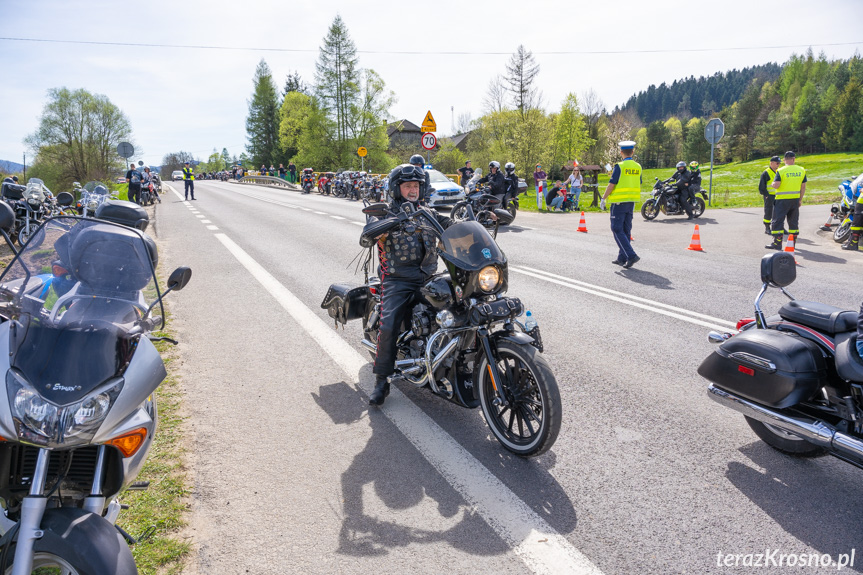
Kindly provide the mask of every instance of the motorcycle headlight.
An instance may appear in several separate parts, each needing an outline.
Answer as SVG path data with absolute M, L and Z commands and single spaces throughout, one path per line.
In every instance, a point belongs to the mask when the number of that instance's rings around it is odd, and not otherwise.
M 497 268 L 493 266 L 487 266 L 479 272 L 478 281 L 480 289 L 485 292 L 491 292 L 498 286 L 500 279 L 500 274 Z
M 122 388 L 122 380 L 116 380 L 101 387 L 79 401 L 65 406 L 60 406 L 48 400 L 40 394 L 19 374 L 11 370 L 7 374 L 7 386 L 13 418 L 19 438 L 22 442 L 51 447 L 85 444 L 90 441 L 104 420 Z

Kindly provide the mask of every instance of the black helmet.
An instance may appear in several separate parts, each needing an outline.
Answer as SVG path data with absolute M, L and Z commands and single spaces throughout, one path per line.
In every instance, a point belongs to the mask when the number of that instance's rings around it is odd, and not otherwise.
M 422 166 L 425 164 L 425 160 L 422 155 L 416 154 L 410 157 L 409 164 Z
M 507 162 L 505 165 L 505 170 L 507 174 L 509 174 L 513 173 L 515 169 L 515 165 L 511 162 Z
M 425 183 L 425 173 L 422 169 L 410 164 L 402 164 L 393 169 L 389 175 L 389 182 L 388 193 L 394 199 L 398 200 L 400 196 L 399 192 L 401 183 L 416 181 L 421 183 Z

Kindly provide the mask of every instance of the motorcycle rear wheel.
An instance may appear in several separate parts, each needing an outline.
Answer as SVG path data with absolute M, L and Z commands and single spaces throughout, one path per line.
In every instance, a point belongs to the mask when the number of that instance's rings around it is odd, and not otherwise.
M 490 373 L 488 359 L 484 355 L 477 365 L 474 378 L 475 387 L 479 389 L 480 401 L 485 419 L 495 438 L 509 451 L 520 456 L 534 456 L 542 454 L 552 447 L 559 433 L 562 419 L 560 394 L 556 379 L 548 363 L 532 345 L 502 341 L 497 344 L 497 369 L 503 381 L 498 382 L 503 388 L 507 406 L 495 405 L 496 392 Z
M 506 207 L 507 210 L 511 215 L 514 221 L 517 215 L 518 211 L 517 207 L 512 203 L 511 202 L 507 208 Z M 506 225 L 510 225 L 508 224 L 503 224 Z
M 773 448 L 783 453 L 799 457 L 813 457 L 822 455 L 826 452 L 824 449 L 807 441 L 800 437 L 773 426 L 764 423 L 745 416 L 747 423 L 759 438 Z
M 851 228 L 851 220 L 846 220 L 848 221 L 842 223 L 838 227 L 834 232 L 833 238 L 835 242 L 839 243 L 843 243 L 848 240 L 851 233 L 850 226 Z
M 649 221 L 655 219 L 659 213 L 659 209 L 656 203 L 656 199 L 648 199 L 643 203 L 641 210 L 641 214 L 645 220 Z
M 701 216 L 705 211 L 706 207 L 704 200 L 700 197 L 696 197 L 693 203 L 691 201 L 693 217 L 697 218 Z

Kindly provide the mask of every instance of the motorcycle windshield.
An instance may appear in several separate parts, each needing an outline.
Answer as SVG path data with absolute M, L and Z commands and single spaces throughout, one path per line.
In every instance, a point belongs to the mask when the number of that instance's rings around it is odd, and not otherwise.
M 109 379 L 119 375 L 131 359 L 140 331 L 137 323 L 147 315 L 148 301 L 155 301 L 159 296 L 153 265 L 155 246 L 150 238 L 134 229 L 103 221 L 64 216 L 47 220 L 36 232 L 0 277 L 0 314 L 11 318 L 9 351 L 12 366 L 38 393 L 57 405 L 65 405 L 79 400 Z
M 506 263 L 506 257 L 487 230 L 479 223 L 475 221 L 468 221 L 455 224 L 446 229 L 441 237 L 442 249 L 442 256 L 462 269 L 470 271 L 474 271 L 491 264 L 501 264 Z

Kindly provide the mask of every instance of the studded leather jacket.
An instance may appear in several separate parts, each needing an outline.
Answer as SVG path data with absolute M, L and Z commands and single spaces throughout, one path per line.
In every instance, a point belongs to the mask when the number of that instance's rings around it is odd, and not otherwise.
M 405 226 L 406 229 L 397 229 L 377 238 L 376 245 L 379 257 L 381 279 L 387 277 L 419 280 L 433 275 L 437 269 L 437 254 L 436 250 L 437 236 L 428 224 L 421 218 L 413 219 L 411 226 Z M 455 223 L 451 219 L 431 210 L 434 215 L 444 229 Z M 395 201 L 390 204 L 390 211 L 400 211 L 402 201 Z

